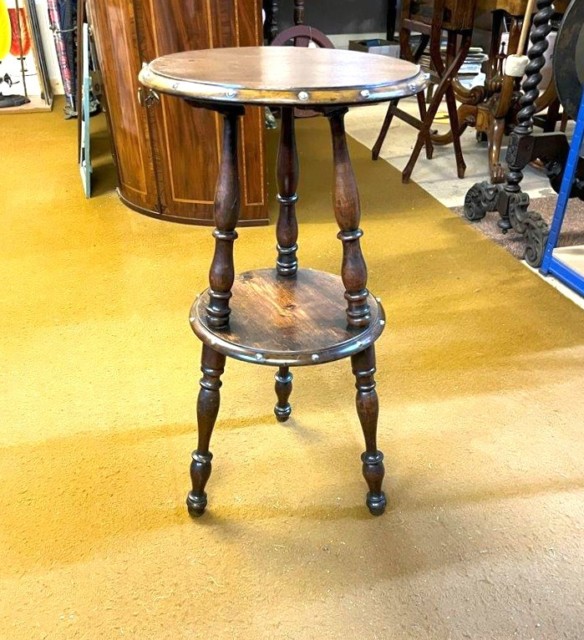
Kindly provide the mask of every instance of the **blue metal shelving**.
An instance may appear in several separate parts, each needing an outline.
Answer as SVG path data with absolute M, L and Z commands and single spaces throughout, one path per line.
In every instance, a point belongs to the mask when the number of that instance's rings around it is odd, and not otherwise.
M 584 155 L 584 85 L 574 132 L 553 219 L 540 270 L 542 274 L 553 276 L 584 297 L 584 275 L 562 260 L 562 255 L 555 251 L 566 211 L 579 160 Z M 584 246 L 582 252 L 584 256 Z

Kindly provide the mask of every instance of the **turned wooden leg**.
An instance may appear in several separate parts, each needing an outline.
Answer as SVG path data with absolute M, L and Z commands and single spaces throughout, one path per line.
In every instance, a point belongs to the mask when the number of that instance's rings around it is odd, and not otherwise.
M 214 210 L 216 228 L 213 234 L 215 238 L 215 250 L 209 276 L 209 300 L 207 308 L 207 322 L 211 328 L 225 328 L 229 325 L 231 289 L 234 281 L 233 245 L 238 236 L 235 230 L 239 214 L 239 182 L 237 153 L 238 131 L 238 119 L 245 112 L 242 106 L 221 108 L 224 120 L 221 161 L 217 180 Z
M 278 400 L 274 408 L 274 412 L 278 421 L 283 422 L 287 421 L 291 414 L 291 406 L 288 400 L 292 390 L 292 384 L 293 376 L 287 366 L 283 366 L 279 368 L 278 372 L 275 376 L 275 389 Z
M 297 200 L 298 170 L 298 162 L 294 126 L 294 109 L 289 107 L 283 107 L 281 114 L 281 131 L 277 162 L 278 198 L 280 207 L 276 233 L 277 237 L 277 273 L 281 276 L 290 277 L 296 275 L 298 268 L 297 251 L 298 227 L 295 209 L 295 204 Z
M 343 244 L 343 258 L 341 268 L 341 275 L 345 290 L 345 298 L 348 304 L 347 314 L 348 325 L 356 328 L 368 326 L 371 318 L 367 299 L 369 294 L 367 288 L 367 269 L 360 245 L 360 239 L 364 232 L 359 228 L 360 216 L 360 206 L 358 190 L 348 151 L 344 126 L 344 118 L 347 108 L 331 109 L 326 112 L 330 122 L 333 146 L 334 173 L 333 204 L 337 222 L 340 229 L 338 236 Z
M 382 488 L 382 483 L 384 475 L 383 454 L 377 448 L 377 426 L 379 409 L 374 375 L 376 370 L 374 345 L 351 357 L 353 373 L 356 378 L 356 403 L 357 411 L 365 439 L 366 449 L 361 458 L 363 465 L 362 470 L 369 489 L 367 496 L 366 503 L 372 515 L 380 515 L 384 512 L 386 505 L 386 498 Z
M 210 440 L 218 413 L 220 402 L 220 394 L 219 390 L 222 384 L 220 378 L 224 370 L 226 357 L 204 344 L 203 348 L 201 369 L 203 376 L 200 382 L 200 389 L 197 404 L 198 438 L 197 448 L 192 454 L 190 472 L 192 483 L 192 490 L 187 497 L 187 503 L 189 514 L 194 517 L 200 516 L 204 513 L 207 503 L 207 495 L 205 491 L 205 487 L 211 473 L 211 461 L 213 456 L 209 450 Z

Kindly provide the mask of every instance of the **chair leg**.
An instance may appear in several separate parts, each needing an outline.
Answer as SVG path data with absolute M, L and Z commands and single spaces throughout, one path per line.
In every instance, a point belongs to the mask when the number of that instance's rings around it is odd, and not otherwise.
M 458 118 L 458 114 L 456 105 L 456 101 L 452 85 L 450 85 L 446 92 L 446 100 L 452 133 L 455 156 L 457 167 L 457 172 L 458 178 L 463 179 L 465 175 L 466 166 L 462 151 L 460 139 L 460 128 Z
M 464 178 L 466 167 L 463 156 L 460 141 L 460 127 L 458 117 L 455 95 L 451 79 L 445 92 L 446 101 L 450 124 L 453 135 L 453 143 L 457 168 L 457 174 L 460 179 Z M 456 60 L 457 37 L 455 33 L 449 31 L 447 43 L 447 61 L 450 69 L 454 60 Z M 470 38 L 464 38 L 460 48 L 465 58 L 470 46 Z M 448 76 L 450 79 L 454 78 L 456 72 L 451 72 Z
M 394 111 L 400 101 L 397 99 L 391 101 L 388 107 L 380 132 L 372 150 L 372 159 L 377 161 L 381 149 L 394 116 Z
M 421 39 L 413 53 L 410 47 L 410 30 L 403 27 L 400 31 L 400 57 L 417 65 L 428 44 L 430 37 L 426 34 L 422 34 Z M 395 100 L 390 102 L 386 115 L 379 134 L 372 151 L 372 159 L 377 161 L 382 146 L 400 100 Z M 424 92 L 419 92 L 417 96 L 420 114 L 420 120 L 423 121 L 426 114 L 426 106 Z M 433 143 L 428 135 L 425 140 L 427 158 L 431 159 L 433 155 Z
M 420 119 L 423 121 L 425 120 L 427 111 L 425 97 L 424 92 L 420 92 L 416 95 L 418 103 L 420 115 Z M 433 144 L 431 138 L 432 137 L 427 135 L 425 143 L 426 151 L 426 156 L 428 160 L 432 159 L 433 155 Z
M 426 141 L 430 134 L 429 127 L 419 132 L 415 145 L 409 160 L 406 166 L 402 172 L 402 181 L 404 184 L 409 182 L 412 173 L 422 148 L 425 145 Z
M 412 173 L 422 148 L 426 143 L 426 139 L 431 137 L 431 127 L 440 104 L 446 92 L 451 86 L 451 78 L 455 77 L 467 54 L 470 46 L 470 38 L 465 38 L 460 48 L 449 64 L 446 70 L 440 55 L 439 46 L 431 48 L 432 61 L 436 70 L 440 75 L 441 79 L 436 89 L 431 103 L 426 113 L 426 116 L 422 124 L 417 140 L 410 158 L 402 173 L 402 182 L 407 183 L 410 179 Z M 449 33 L 449 38 L 450 46 L 456 43 L 456 34 L 452 34 L 452 39 Z

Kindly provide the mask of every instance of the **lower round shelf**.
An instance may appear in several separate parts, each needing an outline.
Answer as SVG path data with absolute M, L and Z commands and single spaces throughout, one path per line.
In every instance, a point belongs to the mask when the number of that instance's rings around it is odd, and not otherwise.
M 203 343 L 228 356 L 244 361 L 273 366 L 298 366 L 319 364 L 336 360 L 359 353 L 374 343 L 385 329 L 385 315 L 381 305 L 370 293 L 368 299 L 371 316 L 370 325 L 364 328 L 352 328 L 347 325 L 345 291 L 341 278 L 331 274 L 309 269 L 299 270 L 295 278 L 278 276 L 275 269 L 265 269 L 247 272 L 237 276 L 232 290 L 230 323 L 227 329 L 218 330 L 207 326 L 206 307 L 208 303 L 208 289 L 195 300 L 191 309 L 190 320 L 193 330 Z

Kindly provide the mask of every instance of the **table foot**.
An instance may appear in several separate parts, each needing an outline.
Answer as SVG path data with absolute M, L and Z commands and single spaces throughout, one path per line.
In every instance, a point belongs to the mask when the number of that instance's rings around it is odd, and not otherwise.
M 385 511 L 386 503 L 386 498 L 385 494 L 381 489 L 384 474 L 383 455 L 381 451 L 377 451 L 373 454 L 366 452 L 362 454 L 361 458 L 363 463 L 363 475 L 370 490 L 367 494 L 366 503 L 369 510 L 372 515 L 381 515 Z
M 204 488 L 211 474 L 211 465 L 212 453 L 201 454 L 196 451 L 192 453 L 192 460 L 190 472 L 193 486 L 193 490 L 188 495 L 186 501 L 189 513 L 192 517 L 198 517 L 203 514 L 207 505 L 207 495 Z
M 378 496 L 373 496 L 368 493 L 366 503 L 370 512 L 374 516 L 378 516 L 382 515 L 385 511 L 386 505 L 386 500 L 385 495 L 383 492 Z
M 283 422 L 287 421 L 291 414 L 291 406 L 288 400 L 292 390 L 292 384 L 293 376 L 286 365 L 279 368 L 278 372 L 275 376 L 275 389 L 278 400 L 274 408 L 274 412 L 278 421 Z

